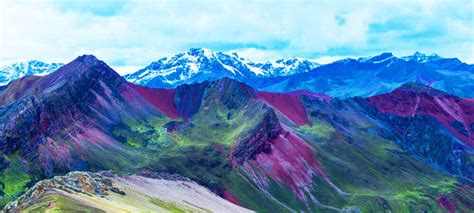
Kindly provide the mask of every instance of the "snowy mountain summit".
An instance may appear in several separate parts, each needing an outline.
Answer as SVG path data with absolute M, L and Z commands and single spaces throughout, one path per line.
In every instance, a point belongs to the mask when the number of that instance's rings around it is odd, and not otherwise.
M 40 75 L 38 76 L 46 75 L 55 71 L 65 64 L 59 63 L 46 63 L 41 61 L 35 60 L 29 60 L 31 61 L 8 62 L 0 64 L 0 86 L 8 84 L 11 81 L 25 76 L 32 75 Z
M 154 87 L 170 88 L 185 83 L 192 83 L 229 77 L 241 80 L 245 80 L 257 78 L 261 78 L 283 76 L 306 72 L 320 65 L 305 59 L 298 58 L 288 59 L 282 59 L 274 61 L 268 61 L 264 63 L 257 63 L 241 57 L 236 53 L 227 54 L 220 52 L 212 52 L 211 50 L 203 48 L 193 48 L 185 52 L 162 58 L 152 63 L 146 67 L 134 73 L 124 76 L 128 81 L 145 86 Z
M 422 63 L 430 62 L 433 61 L 443 59 L 443 58 L 434 53 L 430 55 L 427 55 L 419 52 L 415 52 L 413 55 L 401 57 L 401 59 L 408 61 L 416 61 Z

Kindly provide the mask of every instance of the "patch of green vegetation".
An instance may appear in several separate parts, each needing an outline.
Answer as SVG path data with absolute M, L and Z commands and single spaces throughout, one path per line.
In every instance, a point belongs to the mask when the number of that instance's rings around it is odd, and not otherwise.
M 189 120 L 194 124 L 194 128 L 189 128 L 182 132 L 182 135 L 186 138 L 186 142 L 192 141 L 194 145 L 199 144 L 207 144 L 212 143 L 230 146 L 236 142 L 240 135 L 247 132 L 260 122 L 262 118 L 262 113 L 258 113 L 257 109 L 262 109 L 262 103 L 252 103 L 241 108 L 231 109 L 227 109 L 223 104 L 216 104 L 211 108 L 207 108 L 200 111 Z M 183 143 L 184 146 L 187 143 Z
M 287 186 L 280 184 L 275 181 L 270 177 L 269 178 L 269 193 L 278 200 L 298 212 L 303 212 L 308 210 L 304 203 L 303 203 L 297 198 L 292 190 L 289 186 Z
M 435 200 L 436 195 L 454 192 L 458 183 L 455 179 L 443 173 L 438 171 L 406 154 L 393 142 L 374 137 L 363 132 L 359 131 L 355 138 L 349 139 L 345 137 L 332 137 L 328 139 L 320 138 L 317 143 L 311 143 L 315 150 L 331 181 L 348 195 L 337 195 L 331 187 L 326 187 L 322 181 L 315 180 L 318 187 L 314 188 L 313 195 L 323 204 L 341 208 L 352 206 L 356 206 L 364 212 L 381 212 L 390 210 L 396 212 L 417 212 L 427 210 L 438 211 L 440 207 Z
M 395 143 L 374 136 L 367 133 L 371 126 L 352 127 L 356 133 L 350 138 L 339 133 L 327 122 L 313 118 L 313 125 L 296 127 L 297 131 L 314 147 L 316 154 L 332 182 L 347 194 L 341 194 L 323 178 L 314 177 L 311 194 L 304 192 L 309 201 L 312 196 L 322 204 L 341 209 L 356 206 L 364 212 L 384 212 L 388 211 L 405 212 L 439 208 L 435 201 L 435 195 L 453 193 L 456 189 L 457 181 L 414 159 L 403 152 Z M 263 192 L 249 179 L 231 167 L 228 157 L 230 147 L 259 123 L 262 119 L 262 105 L 254 103 L 239 108 L 229 109 L 219 104 L 207 105 L 189 120 L 190 123 L 177 131 L 167 132 L 163 125 L 173 120 L 160 118 L 137 121 L 127 121 L 119 128 L 114 129 L 115 135 L 140 152 L 135 154 L 154 156 L 146 162 L 146 168 L 159 172 L 176 173 L 192 179 L 216 192 L 220 192 L 224 189 L 229 190 L 245 207 L 261 212 L 289 212 L 279 201 L 285 203 L 288 207 L 297 210 L 316 212 L 327 212 L 331 208 L 322 208 L 308 201 L 308 206 L 302 203 L 287 186 L 283 186 L 271 181 L 268 192 Z
M 21 171 L 14 166 L 8 168 L 2 172 L 0 179 L 4 186 L 3 191 L 6 195 L 16 195 L 27 190 L 26 186 L 31 180 L 29 175 L 28 174 Z
M 112 133 L 118 140 L 132 147 L 143 150 L 143 148 L 149 151 L 155 150 L 154 154 L 174 152 L 176 150 L 186 147 L 199 147 L 203 148 L 210 145 L 220 144 L 228 148 L 238 140 L 239 136 L 248 131 L 252 128 L 260 121 L 262 116 L 257 109 L 263 108 L 262 103 L 255 103 L 231 110 L 219 103 L 215 103 L 212 107 L 201 110 L 188 121 L 176 121 L 166 118 L 150 118 L 146 120 L 124 120 L 122 124 L 113 128 Z M 178 131 L 168 132 L 164 126 L 170 121 L 174 121 L 178 126 L 183 125 Z
M 237 171 L 233 170 L 227 177 L 221 179 L 221 182 L 224 187 L 231 192 L 234 196 L 238 198 L 241 204 L 247 208 L 253 210 L 257 212 L 291 212 L 278 203 L 272 200 L 263 192 L 259 189 L 254 184 L 250 182 L 241 174 Z
M 311 190 L 313 198 L 314 196 L 322 205 L 332 206 L 340 208 L 342 206 L 347 203 L 347 201 L 348 197 L 342 196 L 322 177 L 318 176 L 314 176 L 313 179 L 313 186 L 314 186 Z M 309 198 L 309 195 L 306 196 Z
M 153 171 L 179 174 L 189 178 L 213 190 L 222 188 L 219 180 L 227 175 L 231 171 L 231 167 L 228 157 L 229 145 L 233 143 L 247 123 L 242 120 L 239 110 L 236 110 L 234 116 L 226 115 L 224 109 L 207 113 L 203 113 L 190 120 L 188 124 L 182 122 L 174 121 L 179 125 L 183 124 L 185 126 L 177 131 L 167 132 L 163 125 L 173 120 L 160 118 L 137 121 L 124 121 L 122 125 L 118 126 L 113 129 L 113 133 L 117 139 L 128 145 L 135 147 L 136 152 L 146 158 L 145 167 Z M 225 125 L 215 125 L 216 121 L 218 123 L 225 123 Z M 213 126 L 217 128 L 209 128 Z
M 405 201 L 414 202 L 418 201 L 422 199 L 427 199 L 425 198 L 423 193 L 417 190 L 409 190 L 405 191 L 399 191 L 393 198 L 397 200 Z
M 232 187 L 232 192 L 238 193 L 237 197 L 244 199 L 243 203 L 247 207 L 254 208 L 264 212 L 274 211 L 281 212 L 287 210 L 280 205 L 272 201 L 250 183 L 242 179 L 231 167 L 228 154 L 231 145 L 237 142 L 241 134 L 256 126 L 262 118 L 260 109 L 264 106 L 260 103 L 252 105 L 230 110 L 221 105 L 215 105 L 211 108 L 199 112 L 189 120 L 191 124 L 177 131 L 167 132 L 163 127 L 169 120 L 160 119 L 141 121 L 128 121 L 118 128 L 114 128 L 114 133 L 117 138 L 122 138 L 123 144 L 129 144 L 150 155 L 152 153 L 153 158 L 146 167 L 152 171 L 180 174 L 191 179 L 212 190 L 218 192 L 228 187 Z M 151 145 L 150 141 L 159 138 L 168 140 L 170 144 L 160 146 L 155 150 Z M 158 142 L 164 144 L 162 140 Z
M 3 206 L 7 203 L 13 200 L 18 196 L 27 190 L 27 185 L 33 180 L 30 176 L 25 170 L 24 166 L 19 158 L 17 153 L 4 157 L 9 161 L 9 165 L 6 169 L 1 172 L 0 177 L 0 181 L 2 184 L 0 189 L 4 195 L 0 199 L 0 205 Z
M 105 212 L 105 211 L 92 207 L 81 204 L 75 201 L 59 195 L 48 195 L 41 198 L 33 205 L 28 207 L 24 210 L 25 213 L 34 212 L 48 212 L 53 213 L 58 212 L 56 213 L 65 212 L 90 212 L 92 213 Z
M 188 208 L 188 207 L 177 204 L 173 202 L 168 202 L 154 198 L 149 198 L 149 201 L 155 205 L 159 206 L 159 207 L 164 209 L 173 213 L 180 213 L 191 212 L 195 212 L 196 210 Z M 205 212 L 204 210 L 203 212 Z
M 129 145 L 136 148 L 147 146 L 153 146 L 159 148 L 170 146 L 173 140 L 167 132 L 163 125 L 172 120 L 165 118 L 157 119 L 159 118 L 153 118 L 148 120 L 142 121 L 137 121 L 125 120 L 122 125 L 117 126 L 111 131 L 115 136 L 125 142 Z
M 198 147 L 194 146 L 186 147 L 180 147 L 176 149 L 169 149 L 165 152 L 161 153 L 153 158 L 157 161 L 148 167 L 151 171 L 164 172 L 174 174 L 179 174 L 189 178 L 211 189 L 217 189 L 220 187 L 219 180 L 227 175 L 232 170 L 226 154 L 221 152 L 213 146 L 209 145 L 204 147 Z
M 451 178 L 446 178 L 448 179 L 441 180 L 428 185 L 428 187 L 442 194 L 447 194 L 453 192 L 456 188 L 457 181 L 456 180 Z
M 306 124 L 297 128 L 297 132 L 298 131 L 308 134 L 311 134 L 320 138 L 329 139 L 335 132 L 334 128 L 332 127 L 328 124 L 322 121 L 314 121 L 312 125 L 310 126 Z
M 358 208 L 363 212 L 392 212 L 392 210 L 388 202 L 384 198 L 376 196 L 347 196 L 345 197 L 346 201 L 344 206 L 343 204 L 343 208 L 348 208 L 352 206 L 356 206 Z

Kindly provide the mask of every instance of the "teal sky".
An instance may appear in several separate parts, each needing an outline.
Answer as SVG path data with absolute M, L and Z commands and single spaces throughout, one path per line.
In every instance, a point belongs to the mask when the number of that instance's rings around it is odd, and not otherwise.
M 235 51 L 241 55 L 257 61 L 287 57 L 304 57 L 326 62 L 346 57 L 355 57 L 373 55 L 383 52 L 392 52 L 396 55 L 407 55 L 417 51 L 428 53 L 435 53 L 447 57 L 457 57 L 466 62 L 474 63 L 474 4 L 472 0 L 440 1 L 356 1 L 294 1 L 240 1 L 128 0 L 53 0 L 37 1 L 15 0 L 0 0 L 0 61 L 23 59 L 35 59 L 66 62 L 79 55 L 87 53 L 94 54 L 115 67 L 141 67 L 161 57 L 179 52 L 194 47 L 203 47 L 218 51 L 230 52 Z

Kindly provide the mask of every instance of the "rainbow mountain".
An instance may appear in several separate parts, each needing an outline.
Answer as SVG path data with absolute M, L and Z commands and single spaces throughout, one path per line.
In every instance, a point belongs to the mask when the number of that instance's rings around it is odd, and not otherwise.
M 251 210 L 261 212 L 290 212 L 299 211 L 322 212 L 407 212 L 432 211 L 465 212 L 473 209 L 474 197 L 473 191 L 474 99 L 460 97 L 417 83 L 406 83 L 390 92 L 369 97 L 339 98 L 307 91 L 277 92 L 260 91 L 244 83 L 228 78 L 183 85 L 166 89 L 144 87 L 130 83 L 102 61 L 91 55 L 83 55 L 46 76 L 27 76 L 0 87 L 0 161 L 1 205 L 6 205 L 23 194 L 38 181 L 75 171 L 99 172 L 109 170 L 124 178 L 134 174 L 175 174 L 186 178 L 204 187 L 227 201 Z M 55 193 L 56 202 L 71 202 L 72 197 Z M 101 209 L 100 204 L 80 203 L 95 209 Z

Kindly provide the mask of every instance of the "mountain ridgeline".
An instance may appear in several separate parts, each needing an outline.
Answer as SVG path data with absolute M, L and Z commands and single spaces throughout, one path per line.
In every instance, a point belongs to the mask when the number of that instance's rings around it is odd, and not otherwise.
M 95 172 L 109 169 L 120 175 L 148 172 L 176 174 L 188 178 L 233 203 L 258 212 L 290 212 L 294 211 L 331 212 L 347 211 L 356 212 L 435 212 L 440 210 L 466 212 L 474 209 L 474 156 L 474 99 L 459 97 L 419 83 L 405 83 L 391 92 L 374 96 L 341 99 L 302 90 L 281 93 L 256 90 L 249 84 L 240 82 L 229 77 L 163 89 L 155 89 L 132 84 L 118 74 L 105 63 L 90 55 L 83 55 L 48 75 L 23 77 L 0 88 L 0 164 L 1 202 L 2 206 L 16 199 L 37 181 L 77 170 Z M 444 59 L 427 58 L 427 62 L 401 59 L 384 55 L 377 58 L 343 61 L 330 65 L 335 76 L 357 75 L 357 71 L 343 69 L 349 64 L 357 64 L 358 70 L 373 70 L 372 75 L 402 83 L 409 74 L 401 74 L 381 72 L 382 67 L 393 66 L 415 70 L 430 66 L 439 66 L 435 72 L 446 73 L 447 68 L 435 61 Z M 317 68 L 312 71 L 294 75 L 330 75 L 323 70 L 328 68 Z M 328 88 L 335 88 L 337 82 L 350 87 L 350 82 L 329 80 Z M 458 67 L 459 73 L 467 72 L 469 65 L 454 62 Z M 285 75 L 286 81 L 284 89 L 296 84 Z M 468 80 L 459 91 L 469 87 Z M 302 81 L 319 78 L 299 78 Z
M 217 80 L 226 77 L 237 79 L 244 82 L 250 82 L 256 79 L 284 76 L 307 72 L 320 65 L 309 60 L 300 58 L 283 59 L 261 63 L 257 63 L 241 57 L 236 53 L 228 54 L 220 52 L 212 52 L 211 50 L 202 48 L 193 48 L 188 51 L 171 56 L 166 57 L 152 63 L 146 67 L 134 73 L 123 76 L 132 83 L 139 84 L 143 86 L 159 88 L 174 88 L 182 84 L 198 83 L 207 80 Z
M 226 77 L 238 80 L 256 89 L 271 92 L 288 92 L 300 90 L 306 90 L 317 93 L 325 94 L 333 97 L 346 98 L 357 96 L 367 97 L 390 92 L 408 82 L 417 82 L 460 97 L 474 97 L 474 65 L 464 63 L 456 58 L 444 58 L 434 54 L 428 55 L 417 52 L 413 55 L 402 57 L 396 57 L 390 53 L 384 53 L 371 57 L 355 59 L 346 59 L 327 64 L 318 64 L 312 60 L 301 58 L 282 59 L 258 63 L 242 57 L 235 53 L 212 52 L 211 50 L 202 48 L 194 48 L 184 52 L 162 58 L 135 72 L 124 76 L 129 82 L 143 86 L 155 88 L 166 88 L 171 89 L 183 84 L 191 84 L 206 81 L 214 81 Z M 34 60 L 29 61 L 0 65 L 0 87 L 7 84 L 12 80 L 31 75 L 37 75 L 42 76 L 53 72 L 63 65 L 59 63 L 46 63 Z
M 134 73 L 123 76 L 130 82 L 144 86 L 158 88 L 174 88 L 182 84 L 198 83 L 207 80 L 215 80 L 225 77 L 236 79 L 249 85 L 256 89 L 274 92 L 287 92 L 299 90 L 305 90 L 328 95 L 333 97 L 346 98 L 357 96 L 366 97 L 389 92 L 408 82 L 416 82 L 462 97 L 473 97 L 474 85 L 474 65 L 466 64 L 455 58 L 443 58 L 434 54 L 429 56 L 418 52 L 412 55 L 399 58 L 389 53 L 384 53 L 373 57 L 354 59 L 346 59 L 327 64 L 321 65 L 306 59 L 297 58 L 256 63 L 238 56 L 237 54 L 227 54 L 219 52 L 212 52 L 208 49 L 192 49 L 186 52 L 163 58 Z

